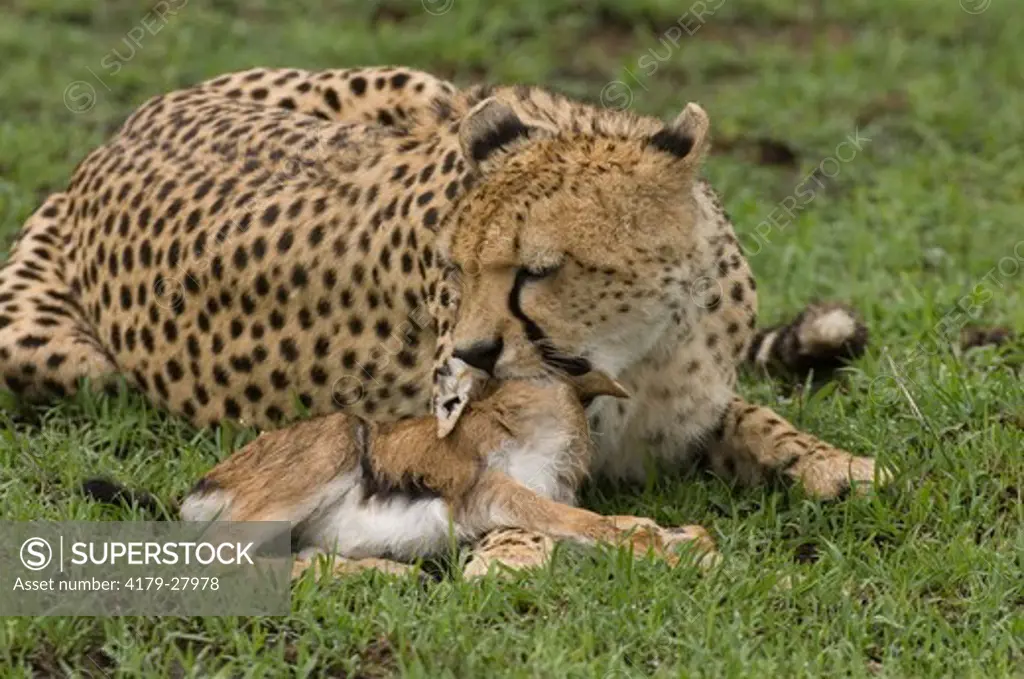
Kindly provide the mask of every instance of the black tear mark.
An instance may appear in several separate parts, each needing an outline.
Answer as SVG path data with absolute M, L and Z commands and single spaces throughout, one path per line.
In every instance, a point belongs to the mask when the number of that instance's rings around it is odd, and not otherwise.
M 509 308 L 512 315 L 522 323 L 528 340 L 537 346 L 544 361 L 548 364 L 572 376 L 580 376 L 590 372 L 593 365 L 586 359 L 580 356 L 571 356 L 562 353 L 553 348 L 546 334 L 539 326 L 523 312 L 520 302 L 520 295 L 522 287 L 527 281 L 533 279 L 535 275 L 524 269 L 519 269 L 517 273 L 508 301 Z

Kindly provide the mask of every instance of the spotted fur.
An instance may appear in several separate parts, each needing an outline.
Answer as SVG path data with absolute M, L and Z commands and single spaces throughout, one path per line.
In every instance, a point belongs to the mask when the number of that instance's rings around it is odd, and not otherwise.
M 705 114 L 692 106 L 674 123 L 598 108 L 530 87 L 474 88 L 464 93 L 429 74 L 393 67 L 314 72 L 260 69 L 227 75 L 192 88 L 155 97 L 134 112 L 115 136 L 81 162 L 65 191 L 53 195 L 29 218 L 0 275 L 0 372 L 7 387 L 30 398 L 67 395 L 86 377 L 95 385 L 123 375 L 153 402 L 202 425 L 234 420 L 270 429 L 300 416 L 340 410 L 380 422 L 430 412 L 436 372 L 453 350 L 488 349 L 499 368 L 512 371 L 601 369 L 619 378 L 635 394 L 628 404 L 597 400 L 588 411 L 600 444 L 594 469 L 610 475 L 643 477 L 645 452 L 678 465 L 708 458 L 714 468 L 751 481 L 781 469 L 824 497 L 874 477 L 874 463 L 831 448 L 735 394 L 735 370 L 750 354 L 757 312 L 755 283 L 719 199 L 698 173 L 710 139 Z

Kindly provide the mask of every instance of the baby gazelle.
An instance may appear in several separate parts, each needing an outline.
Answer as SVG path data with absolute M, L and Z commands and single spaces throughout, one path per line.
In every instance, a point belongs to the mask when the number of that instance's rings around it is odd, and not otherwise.
M 699 548 L 711 551 L 711 541 L 700 527 L 664 530 L 649 520 L 633 517 L 605 517 L 570 505 L 589 466 L 592 446 L 581 401 L 601 395 L 626 396 L 620 385 L 603 375 L 594 373 L 564 381 L 553 378 L 510 381 L 486 387 L 491 392 L 468 404 L 446 437 L 439 439 L 437 419 L 425 417 L 378 425 L 341 413 L 313 419 L 286 430 L 265 433 L 213 469 L 191 492 L 180 509 L 185 520 L 290 521 L 299 546 L 334 553 L 340 571 L 358 568 L 357 559 L 377 568 L 388 563 L 381 558 L 408 560 L 445 551 L 453 535 L 460 541 L 472 540 L 498 527 L 520 528 L 578 542 L 628 543 L 639 556 L 651 551 L 674 563 L 673 545 L 695 539 Z M 312 565 L 310 559 L 299 559 L 296 574 Z

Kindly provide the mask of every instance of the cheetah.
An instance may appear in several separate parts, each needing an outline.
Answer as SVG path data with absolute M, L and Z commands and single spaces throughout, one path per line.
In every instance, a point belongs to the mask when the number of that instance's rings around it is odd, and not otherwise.
M 382 422 L 436 412 L 443 420 L 450 400 L 439 377 L 456 358 L 502 381 L 554 370 L 575 376 L 598 369 L 622 383 L 634 396 L 626 403 L 600 397 L 588 406 L 588 419 L 598 446 L 590 470 L 600 475 L 640 480 L 654 459 L 675 468 L 703 463 L 725 477 L 752 484 L 777 474 L 801 483 L 814 496 L 828 498 L 881 479 L 873 461 L 833 447 L 736 394 L 737 370 L 744 363 L 811 366 L 863 351 L 863 325 L 842 307 L 816 307 L 785 327 L 756 331 L 757 287 L 722 204 L 699 170 L 711 143 L 708 115 L 692 103 L 672 122 L 595 107 L 533 86 L 475 87 L 465 91 L 423 72 L 397 67 L 317 71 L 259 69 L 236 73 L 146 101 L 112 138 L 81 161 L 65 191 L 53 195 L 27 220 L 0 275 L 0 371 L 8 388 L 28 398 L 64 397 L 84 381 L 100 387 L 120 375 L 156 404 L 201 426 L 235 420 L 261 428 L 282 428 L 298 417 L 341 411 Z M 523 534 L 485 538 L 496 553 Z
M 342 412 L 307 420 L 292 428 L 265 433 L 218 465 L 198 483 L 181 505 L 181 517 L 191 521 L 287 521 L 292 525 L 293 541 L 301 556 L 293 566 L 293 578 L 318 564 L 320 552 L 334 556 L 333 572 L 352 572 L 366 567 L 396 573 L 410 570 L 405 563 L 384 561 L 387 555 L 407 561 L 443 554 L 450 547 L 451 535 L 464 542 L 498 527 L 517 527 L 538 532 L 549 539 L 565 539 L 583 543 L 626 544 L 638 558 L 651 553 L 673 565 L 679 561 L 674 548 L 687 543 L 696 548 L 699 562 L 714 561 L 713 544 L 705 530 L 696 526 L 665 529 L 641 517 L 621 516 L 604 517 L 574 506 L 576 491 L 588 470 L 592 447 L 582 401 L 600 395 L 627 396 L 620 386 L 596 370 L 566 379 L 554 374 L 532 380 L 482 381 L 480 397 L 473 400 L 448 437 L 437 439 L 435 419 L 429 415 L 388 423 L 373 423 Z M 469 377 L 473 371 L 463 366 L 459 374 Z

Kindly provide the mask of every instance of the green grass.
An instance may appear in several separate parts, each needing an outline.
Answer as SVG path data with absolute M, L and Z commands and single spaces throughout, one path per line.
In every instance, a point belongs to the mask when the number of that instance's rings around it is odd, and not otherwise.
M 693 99 L 710 110 L 719 147 L 706 172 L 724 196 L 757 273 L 764 322 L 789 316 L 811 297 L 843 299 L 862 310 L 872 330 L 871 350 L 840 382 L 814 393 L 748 379 L 744 391 L 822 437 L 899 469 L 896 482 L 882 494 L 827 504 L 812 502 L 793 489 L 736 490 L 711 477 L 666 478 L 641 491 L 590 488 L 585 503 L 601 511 L 650 515 L 663 523 L 702 523 L 714 533 L 726 560 L 710 575 L 630 560 L 621 554 L 564 550 L 550 569 L 503 582 L 431 584 L 370 575 L 296 589 L 290 618 L 10 619 L 0 620 L 0 673 L 4 676 L 284 676 L 288 673 L 370 677 L 398 673 L 416 676 L 1015 676 L 1024 676 L 1024 397 L 1017 354 L 987 350 L 963 357 L 951 349 L 966 318 L 956 304 L 970 306 L 976 323 L 1024 329 L 1024 116 L 1024 15 L 1012 0 L 994 0 L 983 14 L 966 14 L 956 0 L 850 0 L 844 3 L 729 0 L 668 54 L 659 39 L 689 6 L 667 1 L 455 0 L 450 12 L 434 17 L 417 2 L 218 0 L 188 3 L 112 74 L 110 52 L 130 53 L 122 39 L 146 14 L 145 5 L 127 0 L 8 0 L 0 24 L 0 230 L 9 238 L 44 195 L 63 186 L 77 162 L 147 96 L 255 64 L 315 68 L 394 62 L 428 69 L 458 80 L 531 81 L 595 100 L 613 79 L 630 84 L 635 109 L 668 118 Z M 120 519 L 132 514 L 87 503 L 75 491 L 83 477 L 104 473 L 170 497 L 182 492 L 219 457 L 245 441 L 246 432 L 199 432 L 129 396 L 89 398 L 28 412 L 7 402 L 0 416 L 0 517 L 14 519 Z M 759 227 L 817 166 L 829 176 L 794 218 Z M 79 80 L 96 89 L 95 105 L 77 114 L 64 105 L 64 91 Z M 820 165 L 856 130 L 869 141 L 848 162 Z M 651 49 L 666 59 L 650 73 Z

